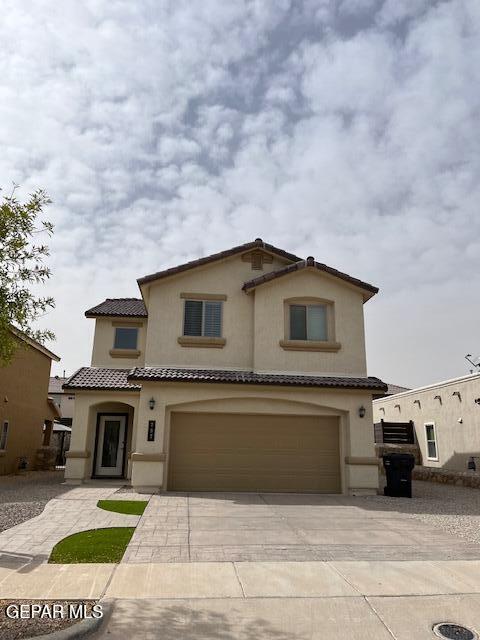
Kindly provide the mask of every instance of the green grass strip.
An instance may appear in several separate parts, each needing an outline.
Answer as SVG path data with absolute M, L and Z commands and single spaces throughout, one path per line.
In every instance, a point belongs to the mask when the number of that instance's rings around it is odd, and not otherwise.
M 142 515 L 149 501 L 118 500 L 100 500 L 97 504 L 98 507 L 105 510 L 124 514 L 137 515 Z
M 61 540 L 53 549 L 49 559 L 49 563 L 119 563 L 134 532 L 134 527 L 111 528 L 97 529 L 76 533 Z

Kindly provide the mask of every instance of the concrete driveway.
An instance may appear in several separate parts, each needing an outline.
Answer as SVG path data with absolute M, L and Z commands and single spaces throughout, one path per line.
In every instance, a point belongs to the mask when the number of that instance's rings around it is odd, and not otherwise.
M 480 545 L 471 543 L 425 523 L 379 501 L 362 498 L 331 495 L 197 493 L 193 494 L 170 494 L 153 496 L 139 523 L 122 562 L 131 563 L 281 561 L 316 561 L 453 560 L 480 559 Z

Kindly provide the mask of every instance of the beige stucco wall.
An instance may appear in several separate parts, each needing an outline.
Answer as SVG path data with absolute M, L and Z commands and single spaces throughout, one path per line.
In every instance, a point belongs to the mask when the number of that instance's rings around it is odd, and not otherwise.
M 73 392 L 66 392 L 62 393 L 49 393 L 48 396 L 52 398 L 59 407 L 61 412 L 62 418 L 73 418 L 75 397 Z
M 147 320 L 127 318 L 96 318 L 95 325 L 94 339 L 92 353 L 91 366 L 99 367 L 120 368 L 131 368 L 137 366 L 142 366 L 145 361 L 145 347 L 147 328 Z M 134 358 L 126 357 L 111 357 L 110 352 L 114 346 L 115 328 L 118 326 L 135 326 L 139 324 L 138 344 L 139 356 Z
M 243 292 L 241 288 L 244 282 L 265 272 L 283 267 L 286 263 L 274 258 L 272 264 L 265 265 L 265 271 L 253 271 L 249 262 L 243 262 L 240 256 L 236 256 L 153 283 L 149 287 L 148 300 L 149 328 L 147 332 L 146 365 L 182 366 L 251 369 L 253 365 L 253 313 L 254 299 Z M 222 348 L 182 347 L 177 340 L 183 333 L 184 300 L 179 297 L 181 292 L 188 293 L 205 293 L 226 295 L 227 299 L 223 304 L 223 325 L 222 332 L 227 344 Z
M 9 366 L 0 367 L 0 429 L 5 421 L 9 421 L 9 428 L 6 449 L 0 452 L 0 475 L 14 472 L 18 467 L 18 457 L 27 457 L 29 468 L 34 468 L 37 450 L 43 443 L 43 426 L 46 419 L 53 420 L 53 415 L 47 403 L 51 359 L 40 351 L 31 347 L 19 346 Z
M 294 415 L 334 415 L 340 418 L 341 467 L 343 493 L 376 492 L 378 484 L 378 476 L 374 453 L 371 406 L 371 395 L 366 392 L 331 390 L 211 384 L 167 383 L 144 383 L 140 394 L 98 393 L 83 392 L 77 395 L 70 451 L 76 456 L 80 452 L 87 452 L 88 456 L 83 458 L 67 458 L 66 479 L 77 481 L 91 477 L 97 411 L 118 410 L 118 402 L 125 402 L 135 409 L 132 424 L 132 440 L 128 451 L 135 456 L 129 467 L 133 486 L 140 490 L 165 489 L 168 467 L 170 416 L 173 411 L 271 414 Z M 154 442 L 147 442 L 148 420 L 156 420 L 156 437 Z M 368 411 L 363 419 L 358 417 L 358 408 L 363 405 Z M 149 399 L 155 398 L 155 409 L 149 409 Z
M 480 406 L 473 401 L 480 396 L 480 373 L 445 382 L 381 399 L 373 401 L 374 422 L 378 422 L 382 419 L 393 422 L 414 422 L 416 435 L 421 451 L 424 466 L 466 471 L 469 456 L 480 456 Z M 435 422 L 438 457 L 438 461 L 428 460 L 424 425 L 428 422 Z M 460 398 L 454 392 L 460 392 Z M 434 396 L 440 396 L 441 400 Z
M 366 367 L 362 292 L 344 282 L 312 269 L 297 272 L 263 285 L 247 294 L 241 288 L 245 281 L 262 273 L 251 269 L 250 263 L 242 261 L 241 257 L 237 256 L 151 284 L 144 292 L 148 299 L 149 325 L 147 335 L 145 365 L 152 365 L 252 369 L 256 371 L 309 372 L 364 376 Z M 286 337 L 285 299 L 302 297 L 325 299 L 334 302 L 335 340 L 341 343 L 340 351 L 332 352 L 284 350 L 278 342 Z M 223 337 L 227 340 L 224 348 L 182 347 L 177 340 L 182 334 L 184 301 L 180 296 L 181 292 L 220 294 L 228 296 L 223 308 Z M 284 265 L 275 259 L 273 263 L 265 266 L 266 272 L 280 268 Z
M 254 313 L 254 367 L 256 371 L 308 372 L 362 376 L 366 375 L 366 364 L 362 293 L 342 281 L 322 273 L 315 269 L 306 269 L 272 281 L 257 288 L 253 294 L 255 298 Z M 335 340 L 341 344 L 340 350 L 333 352 L 284 350 L 278 343 L 287 337 L 288 325 L 284 310 L 286 300 L 293 298 L 308 298 L 310 297 L 333 301 L 334 316 Z
M 343 493 L 362 492 L 376 492 L 378 483 L 377 463 L 356 465 L 345 464 L 345 458 L 352 457 L 371 459 L 374 455 L 371 406 L 371 395 L 365 392 L 333 390 L 229 385 L 158 383 L 143 383 L 139 406 L 137 452 L 149 454 L 166 453 L 166 462 L 143 472 L 143 462 L 135 462 L 131 480 L 138 486 L 160 486 L 165 489 L 168 470 L 168 460 L 170 417 L 172 411 L 245 413 L 294 415 L 337 415 L 340 419 L 340 465 L 342 473 Z M 156 419 L 157 434 L 155 442 L 147 442 L 146 435 L 148 420 Z M 363 405 L 368 411 L 363 419 L 358 417 L 358 408 Z M 155 410 L 149 409 L 147 400 L 152 397 L 156 399 Z

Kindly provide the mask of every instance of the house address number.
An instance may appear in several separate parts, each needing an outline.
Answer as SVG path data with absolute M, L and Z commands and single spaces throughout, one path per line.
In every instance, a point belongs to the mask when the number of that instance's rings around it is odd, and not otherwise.
M 148 426 L 147 441 L 154 441 L 155 439 L 155 427 L 156 425 L 155 420 L 149 420 L 148 422 Z

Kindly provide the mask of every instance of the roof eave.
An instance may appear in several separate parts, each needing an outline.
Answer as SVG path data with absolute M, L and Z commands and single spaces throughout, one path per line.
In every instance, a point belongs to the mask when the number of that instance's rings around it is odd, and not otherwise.
M 314 262 L 312 258 L 306 260 L 302 260 L 286 267 L 282 270 L 270 272 L 244 283 L 242 290 L 247 294 L 254 290 L 259 286 L 273 282 L 279 278 L 297 273 L 306 269 L 310 269 L 341 280 L 347 284 L 361 290 L 363 294 L 363 300 L 366 302 L 379 292 L 379 288 L 375 286 L 348 275 L 321 263 Z
M 179 274 L 189 270 L 203 266 L 227 258 L 256 249 L 261 249 L 276 256 L 284 259 L 293 263 L 300 261 L 302 259 L 297 256 L 264 242 L 260 238 L 255 241 L 234 247 L 228 250 L 220 252 L 173 267 L 151 274 L 142 277 L 137 279 L 137 283 L 141 290 L 142 285 L 148 284 L 154 281 Z
M 140 319 L 144 319 L 148 318 L 148 315 L 132 314 L 126 314 L 104 313 L 89 313 L 88 311 L 84 314 L 86 318 L 90 318 L 94 319 L 99 318 L 125 318 Z
M 44 354 L 52 360 L 59 362 L 61 358 L 45 347 L 41 344 L 18 329 L 10 325 L 10 331 L 17 337 L 33 348 Z

